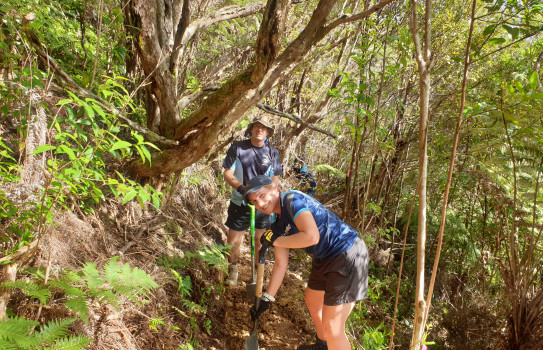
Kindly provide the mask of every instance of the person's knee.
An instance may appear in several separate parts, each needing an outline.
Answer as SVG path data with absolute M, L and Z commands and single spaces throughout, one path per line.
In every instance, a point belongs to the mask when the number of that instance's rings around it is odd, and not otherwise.
M 322 325 L 323 326 L 323 330 L 327 341 L 332 341 L 346 337 L 345 332 L 345 327 L 339 323 L 332 322 L 328 322 L 324 319 Z
M 322 302 L 319 300 L 314 292 L 308 289 L 307 288 L 304 296 L 304 300 L 308 309 L 311 311 L 309 312 L 317 311 L 321 311 L 322 309 Z
M 244 232 L 241 231 L 229 230 L 227 236 L 227 242 L 235 246 L 240 246 L 243 239 Z

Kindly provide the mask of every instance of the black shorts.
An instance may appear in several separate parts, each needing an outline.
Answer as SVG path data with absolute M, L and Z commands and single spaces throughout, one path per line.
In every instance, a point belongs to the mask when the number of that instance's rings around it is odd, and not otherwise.
M 324 291 L 324 305 L 333 306 L 354 302 L 366 298 L 368 282 L 368 252 L 365 244 L 361 238 L 357 238 L 350 249 L 334 257 L 325 260 L 313 259 L 311 271 L 308 282 L 308 288 L 319 291 Z
M 237 231 L 243 231 L 247 230 L 250 226 L 251 212 L 249 206 L 239 206 L 230 201 L 228 209 L 228 217 L 225 223 L 226 226 L 231 229 Z M 255 210 L 255 229 L 264 229 L 269 227 L 271 223 L 270 216 L 262 212 Z

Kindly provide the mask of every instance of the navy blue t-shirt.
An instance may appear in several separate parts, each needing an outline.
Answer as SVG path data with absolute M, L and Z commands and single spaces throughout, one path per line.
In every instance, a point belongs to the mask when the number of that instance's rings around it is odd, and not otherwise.
M 300 232 L 295 224 L 296 216 L 305 211 L 309 211 L 312 215 L 318 228 L 320 236 L 319 242 L 315 245 L 303 249 L 316 258 L 325 259 L 333 257 L 351 248 L 355 240 L 358 236 L 358 232 L 340 219 L 333 213 L 313 198 L 299 191 L 290 191 L 280 194 L 281 200 L 281 213 L 271 225 L 271 230 L 275 233 L 282 235 L 290 235 Z
M 250 179 L 258 175 L 266 175 L 270 177 L 282 175 L 282 169 L 278 150 L 270 146 L 266 143 L 263 147 L 254 147 L 249 139 L 241 141 L 236 141 L 230 147 L 222 164 L 223 168 L 234 170 L 234 175 L 239 182 L 246 185 Z M 232 194 L 231 201 L 238 205 L 242 205 L 242 196 L 236 190 L 232 190 Z

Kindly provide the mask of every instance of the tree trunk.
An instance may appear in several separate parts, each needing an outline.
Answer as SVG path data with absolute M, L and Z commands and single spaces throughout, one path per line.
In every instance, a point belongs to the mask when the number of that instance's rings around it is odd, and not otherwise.
M 165 150 L 153 157 L 151 165 L 143 164 L 139 159 L 130 166 L 134 174 L 143 177 L 150 177 L 181 170 L 202 158 L 210 151 L 219 134 L 230 129 L 250 108 L 254 106 L 283 78 L 292 72 L 318 42 L 333 29 L 342 24 L 366 18 L 394 0 L 386 0 L 357 15 L 341 17 L 327 25 L 328 17 L 337 0 L 320 0 L 307 26 L 293 42 L 279 55 L 286 17 L 290 1 L 282 0 L 268 0 L 255 47 L 255 59 L 253 65 L 224 84 L 207 98 L 199 108 L 173 128 L 166 130 L 174 139 L 179 141 L 179 146 Z M 179 114 L 172 106 L 165 108 L 172 113 L 165 116 L 160 105 L 160 131 L 165 117 L 176 119 L 167 125 L 175 125 Z M 149 31 L 142 31 L 141 40 L 146 41 L 145 35 L 150 35 Z M 168 78 L 162 78 L 166 84 Z M 155 55 L 161 51 L 155 50 Z M 149 70 L 153 65 L 148 65 Z
M 8 282 L 12 282 L 15 281 L 17 269 L 17 264 L 8 264 L 3 267 L 0 271 L 0 284 Z M 9 300 L 11 293 L 11 291 L 7 289 L 0 289 L 0 322 L 6 318 L 6 310 Z
M 416 350 L 420 349 L 425 326 L 424 321 L 424 316 L 426 307 L 426 303 L 424 299 L 425 263 L 426 225 L 426 202 L 427 168 L 428 159 L 427 152 L 427 139 L 429 112 L 431 53 L 431 0 L 426 0 L 425 4 L 424 33 L 424 49 L 421 44 L 418 27 L 417 5 L 415 0 L 411 0 L 411 28 L 415 49 L 415 55 L 419 70 L 420 94 L 419 151 L 419 163 L 418 196 L 419 203 L 418 216 L 417 243 L 417 271 L 416 276 L 415 315 L 413 325 L 413 333 L 410 348 L 412 350 Z

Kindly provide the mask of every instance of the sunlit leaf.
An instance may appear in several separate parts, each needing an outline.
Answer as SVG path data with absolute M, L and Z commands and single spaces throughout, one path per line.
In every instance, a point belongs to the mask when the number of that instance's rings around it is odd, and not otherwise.
M 132 144 L 126 141 L 119 141 L 115 143 L 110 150 L 110 151 L 114 151 L 118 149 L 124 149 L 128 148 L 132 146 Z

